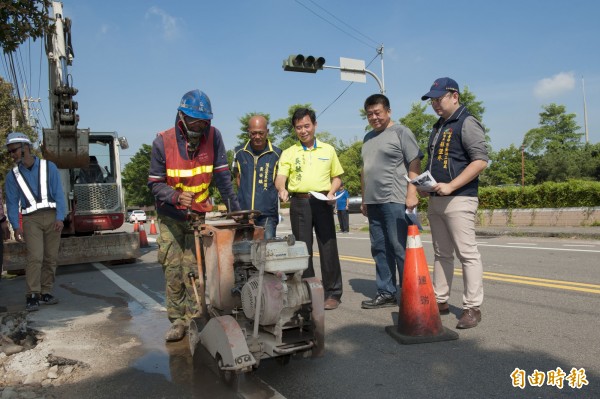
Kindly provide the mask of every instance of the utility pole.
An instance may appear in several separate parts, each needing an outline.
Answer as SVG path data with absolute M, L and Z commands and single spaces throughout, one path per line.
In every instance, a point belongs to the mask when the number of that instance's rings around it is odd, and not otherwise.
M 588 129 L 587 120 L 587 112 L 586 101 L 585 92 L 584 79 L 582 74 L 582 85 L 583 99 L 584 119 L 585 142 L 587 144 L 589 141 Z
M 12 128 L 14 131 L 18 127 L 17 112 L 15 109 L 12 109 L 11 114 L 11 122 Z
M 384 69 L 384 62 L 383 57 L 384 49 L 383 42 L 380 47 L 377 48 L 377 52 L 380 56 L 381 60 L 381 75 L 382 87 L 385 88 Z M 385 94 L 385 89 L 383 89 L 381 94 Z
M 525 179 L 525 169 L 524 156 L 525 146 L 526 145 L 522 144 L 521 149 L 522 160 L 521 181 L 521 186 L 524 187 Z

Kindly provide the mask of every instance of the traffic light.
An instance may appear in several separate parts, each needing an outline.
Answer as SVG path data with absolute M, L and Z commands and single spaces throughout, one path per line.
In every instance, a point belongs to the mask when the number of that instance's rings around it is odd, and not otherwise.
M 284 71 L 289 71 L 311 73 L 315 73 L 319 70 L 322 70 L 324 65 L 326 61 L 325 58 L 321 57 L 316 58 L 311 55 L 305 57 L 301 54 L 296 55 L 291 55 L 283 61 L 283 67 Z

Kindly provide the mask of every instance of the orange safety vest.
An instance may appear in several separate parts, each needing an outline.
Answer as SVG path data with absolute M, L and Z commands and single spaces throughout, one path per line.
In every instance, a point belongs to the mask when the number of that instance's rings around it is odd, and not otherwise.
M 214 127 L 211 127 L 206 137 L 201 137 L 199 147 L 195 152 L 196 156 L 192 159 L 184 159 L 179 151 L 177 139 L 177 135 L 175 127 L 160 133 L 163 139 L 165 153 L 166 173 L 166 183 L 171 187 L 179 191 L 194 192 L 194 199 L 192 203 L 192 210 L 197 212 L 204 213 L 212 210 L 212 205 L 209 199 L 209 187 L 212 177 L 214 158 Z M 177 209 L 184 209 L 181 206 Z

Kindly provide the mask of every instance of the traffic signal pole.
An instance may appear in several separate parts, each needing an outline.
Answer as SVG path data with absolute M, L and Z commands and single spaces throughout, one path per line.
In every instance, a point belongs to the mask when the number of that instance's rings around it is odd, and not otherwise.
M 368 74 L 373 77 L 376 81 L 380 89 L 380 94 L 385 94 L 385 89 L 383 81 L 373 72 L 369 70 L 364 68 L 360 69 L 349 68 L 333 66 L 324 65 L 323 68 L 326 69 L 335 69 L 339 70 L 343 72 L 353 72 L 365 74 L 365 73 Z
M 305 56 L 301 54 L 294 54 L 283 60 L 283 66 L 284 71 L 309 73 L 315 73 L 319 70 L 326 69 L 337 69 L 341 71 L 341 80 L 366 83 L 366 79 L 365 75 L 368 74 L 375 79 L 380 89 L 381 94 L 385 94 L 385 88 L 383 78 L 383 46 L 378 48 L 378 53 L 381 57 L 382 69 L 382 80 L 373 72 L 365 68 L 365 64 L 364 60 L 360 60 L 344 58 L 340 58 L 340 66 L 325 65 L 325 58 L 321 57 L 315 57 L 311 55 Z

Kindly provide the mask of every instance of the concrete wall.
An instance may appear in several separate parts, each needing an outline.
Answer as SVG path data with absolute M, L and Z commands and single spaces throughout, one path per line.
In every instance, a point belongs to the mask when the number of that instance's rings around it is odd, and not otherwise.
M 479 210 L 477 225 L 482 227 L 491 226 L 573 226 L 571 227 L 600 225 L 600 207 L 590 207 L 588 208 L 549 208 L 527 209 L 513 209 Z

